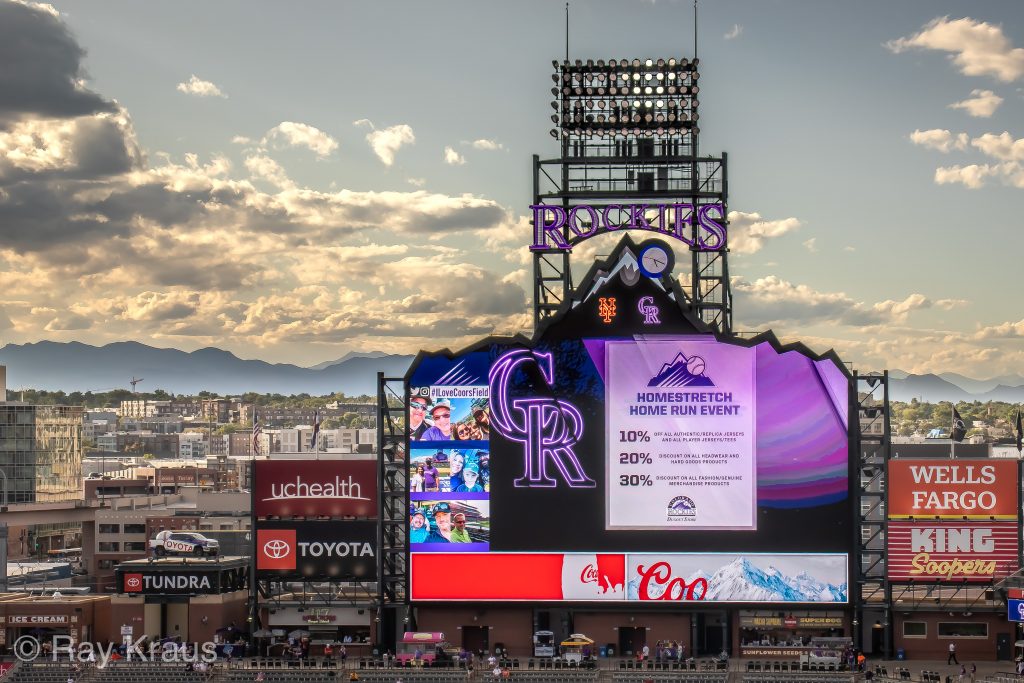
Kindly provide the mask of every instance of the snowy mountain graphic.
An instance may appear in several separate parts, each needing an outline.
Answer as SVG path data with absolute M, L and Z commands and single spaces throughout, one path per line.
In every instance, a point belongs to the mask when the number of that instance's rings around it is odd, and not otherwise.
M 449 386 L 472 386 L 486 384 L 482 379 L 467 371 L 464 360 L 460 360 L 457 364 L 441 377 L 434 381 L 434 385 Z
M 787 576 L 773 566 L 763 570 L 753 564 L 746 558 L 741 556 L 716 571 L 710 576 L 699 570 L 685 580 L 688 586 L 697 578 L 705 578 L 709 584 L 704 600 L 767 602 L 823 602 L 834 603 L 847 601 L 847 583 L 836 585 L 816 579 L 804 571 L 794 577 Z M 637 600 L 639 595 L 639 578 L 633 578 L 628 583 L 627 599 Z
M 647 386 L 652 387 L 708 386 L 716 386 L 713 381 L 704 374 L 705 362 L 701 357 L 694 355 L 688 357 L 680 351 L 671 363 L 664 364 L 659 372 L 649 382 Z

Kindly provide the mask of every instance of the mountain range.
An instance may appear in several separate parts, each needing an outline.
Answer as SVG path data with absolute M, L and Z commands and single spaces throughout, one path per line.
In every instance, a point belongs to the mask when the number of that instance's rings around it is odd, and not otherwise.
M 99 347 L 81 343 L 41 341 L 36 343 L 10 344 L 0 348 L 0 365 L 7 365 L 7 387 L 15 390 L 21 387 L 54 391 L 107 391 L 118 388 L 129 388 L 129 378 L 143 378 L 140 390 L 162 389 L 172 393 L 192 394 L 205 390 L 224 395 L 249 392 L 290 394 L 305 393 L 321 395 L 339 391 L 349 395 L 376 394 L 376 372 L 383 371 L 387 377 L 403 377 L 414 356 L 390 354 L 380 351 L 350 352 L 339 358 L 309 367 L 241 359 L 229 352 L 211 347 L 189 352 L 168 348 L 157 348 L 136 342 L 118 342 Z M 1024 375 L 1007 375 L 980 380 L 955 373 L 913 374 L 893 369 L 889 374 L 891 400 L 908 402 L 913 399 L 931 403 L 942 401 L 997 401 L 1024 404 Z
M 928 374 L 917 375 L 895 370 L 889 372 L 889 388 L 891 400 L 908 402 L 915 398 L 922 402 L 935 403 L 941 401 L 962 402 L 985 401 L 1000 401 L 1010 403 L 1024 403 L 1024 377 L 1016 375 L 1007 375 L 984 380 L 973 379 L 956 373 Z
M 386 377 L 403 377 L 412 360 L 413 356 L 387 354 L 382 352 L 350 353 L 341 358 L 309 368 L 288 364 L 273 364 L 258 360 L 244 360 L 227 351 L 215 348 L 205 348 L 190 352 L 167 348 L 157 348 L 134 342 L 118 342 L 99 347 L 77 342 L 66 343 L 42 341 L 37 343 L 9 344 L 0 349 L 0 365 L 7 365 L 7 387 L 14 392 L 20 387 L 52 391 L 100 392 L 129 387 L 129 379 L 141 377 L 140 391 L 164 390 L 176 394 L 194 394 L 206 390 L 222 395 L 241 394 L 245 392 L 324 395 L 339 391 L 349 396 L 376 395 L 377 372 L 384 372 Z

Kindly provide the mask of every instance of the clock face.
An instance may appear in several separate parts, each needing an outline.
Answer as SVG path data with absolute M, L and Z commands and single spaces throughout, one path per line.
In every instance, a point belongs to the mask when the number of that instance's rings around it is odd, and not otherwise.
M 640 250 L 639 259 L 639 264 L 642 272 L 649 277 L 659 277 L 663 274 L 671 270 L 673 263 L 673 255 L 667 247 L 658 243 L 646 245 Z

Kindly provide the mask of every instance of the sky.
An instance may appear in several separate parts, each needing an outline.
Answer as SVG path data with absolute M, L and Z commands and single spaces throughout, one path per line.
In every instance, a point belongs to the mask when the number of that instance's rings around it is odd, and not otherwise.
M 558 156 L 549 132 L 551 61 L 565 56 L 565 6 L 560 0 L 331 2 L 71 0 L 42 4 L 0 0 L 0 344 L 72 340 L 99 345 L 123 339 L 188 350 L 214 345 L 244 357 L 308 366 L 355 351 L 459 348 L 483 336 L 531 331 L 530 211 L 533 155 Z M 780 338 L 835 352 L 860 372 L 897 368 L 911 372 L 958 372 L 978 379 L 1020 373 L 1024 363 L 1020 211 L 1024 206 L 1024 4 L 1010 2 L 717 0 L 699 8 L 701 152 L 729 155 L 730 268 L 736 331 L 773 330 Z M 691 0 L 577 0 L 570 5 L 569 55 L 574 59 L 694 57 Z M 592 240 L 573 257 L 577 273 L 614 245 Z

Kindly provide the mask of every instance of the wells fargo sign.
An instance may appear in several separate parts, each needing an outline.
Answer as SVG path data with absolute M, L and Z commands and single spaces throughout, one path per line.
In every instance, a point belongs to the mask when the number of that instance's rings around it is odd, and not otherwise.
M 1007 575 L 1017 570 L 1018 546 L 1018 528 L 1016 522 L 918 522 L 889 522 L 887 538 L 887 569 L 890 580 L 941 581 L 977 581 L 986 582 L 998 577 Z
M 1012 460 L 992 460 L 974 463 L 934 460 L 890 460 L 888 468 L 888 515 L 890 519 L 953 519 L 1016 520 L 1018 516 L 1018 463 Z

